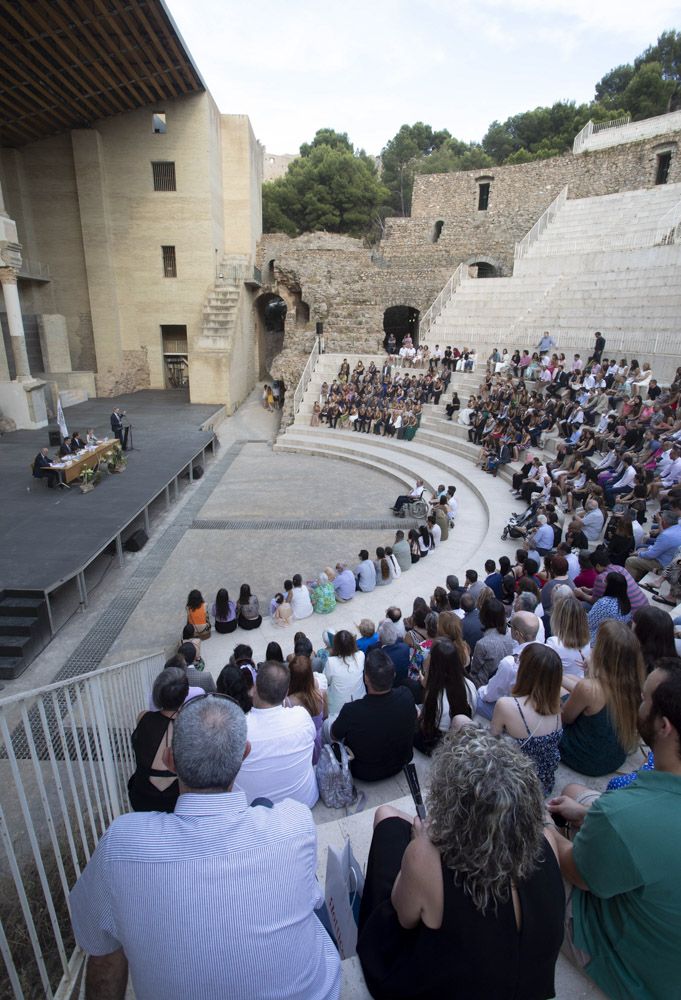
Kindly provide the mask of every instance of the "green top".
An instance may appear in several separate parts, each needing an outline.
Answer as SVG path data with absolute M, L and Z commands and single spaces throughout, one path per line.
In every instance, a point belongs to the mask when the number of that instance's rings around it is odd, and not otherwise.
M 583 712 L 571 723 L 564 725 L 560 748 L 561 761 L 568 767 L 584 775 L 599 776 L 608 774 L 620 768 L 626 759 L 626 752 L 619 742 L 608 710 L 606 706 L 600 711 L 590 716 Z
M 624 789 L 607 793 L 595 802 L 574 841 L 574 863 L 591 891 L 574 890 L 574 942 L 591 956 L 587 974 L 614 1000 L 679 1000 L 681 993 L 680 957 L 681 946 L 681 777 L 660 771 L 640 772 L 636 782 Z
M 336 606 L 336 600 L 334 588 L 332 582 L 328 582 L 323 584 L 320 584 L 311 591 L 311 599 L 314 612 L 323 614 L 328 613 L 334 610 Z

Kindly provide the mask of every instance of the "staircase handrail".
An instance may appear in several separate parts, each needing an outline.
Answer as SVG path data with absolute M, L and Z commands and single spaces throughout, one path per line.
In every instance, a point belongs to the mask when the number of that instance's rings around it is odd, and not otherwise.
M 675 243 L 681 236 L 681 200 L 678 200 L 662 217 L 659 221 L 655 236 L 655 245 L 667 245 Z
M 127 783 L 137 764 L 131 738 L 139 712 L 146 708 L 153 681 L 163 668 L 165 654 L 158 652 L 130 661 L 102 668 L 0 700 L 0 754 L 4 801 L 0 801 L 0 864 L 9 881 L 13 883 L 16 906 L 4 914 L 0 926 L 0 957 L 4 960 L 10 992 L 17 998 L 32 995 L 69 997 L 80 976 L 85 956 L 72 942 L 68 906 L 69 893 L 111 821 L 130 809 Z
M 606 130 L 619 128 L 629 124 L 631 120 L 631 115 L 627 114 L 619 118 L 610 120 L 603 122 L 595 122 L 591 118 L 574 138 L 573 143 L 573 154 L 578 154 L 587 143 L 589 138 L 593 135 Z
M 522 240 L 515 245 L 514 258 L 519 259 L 527 255 L 531 246 L 536 242 L 565 203 L 567 199 L 568 191 L 568 185 L 566 185 L 542 214 Z
M 468 278 L 468 264 L 461 262 L 457 268 L 421 319 L 419 323 L 419 341 L 424 342 L 432 327 L 463 281 Z
M 303 398 L 313 374 L 319 355 L 319 338 L 315 338 L 315 342 L 302 373 L 294 393 L 293 406 L 293 411 L 291 417 L 291 423 L 301 406 Z

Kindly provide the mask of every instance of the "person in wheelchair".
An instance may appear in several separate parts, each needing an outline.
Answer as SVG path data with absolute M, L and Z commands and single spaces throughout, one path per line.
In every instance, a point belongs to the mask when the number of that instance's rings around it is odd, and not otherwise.
M 408 495 L 399 495 L 391 508 L 396 513 L 400 513 L 404 504 L 412 503 L 422 498 L 424 491 L 424 485 L 423 480 L 417 478 L 415 486 Z

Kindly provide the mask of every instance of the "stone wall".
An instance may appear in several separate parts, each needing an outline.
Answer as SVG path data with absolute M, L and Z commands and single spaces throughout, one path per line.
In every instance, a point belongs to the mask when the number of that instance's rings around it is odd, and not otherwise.
M 138 350 L 126 350 L 122 352 L 122 359 L 120 367 L 116 369 L 107 369 L 102 372 L 98 372 L 95 377 L 97 397 L 111 397 L 151 387 L 149 363 L 146 348 Z
M 674 149 L 668 180 L 669 184 L 681 182 L 680 131 L 669 135 L 575 156 L 571 154 L 520 165 L 488 168 L 451 174 L 417 175 L 414 186 L 411 219 L 389 220 L 381 251 L 389 260 L 418 256 L 432 260 L 448 259 L 456 265 L 464 259 L 471 263 L 480 257 L 498 261 L 501 275 L 512 274 L 514 244 L 521 240 L 563 188 L 568 185 L 568 198 L 583 198 L 654 187 L 658 153 L 662 150 Z M 482 179 L 491 185 L 487 211 L 478 211 L 479 183 Z M 432 243 L 435 224 L 438 220 L 444 223 L 437 243 Z

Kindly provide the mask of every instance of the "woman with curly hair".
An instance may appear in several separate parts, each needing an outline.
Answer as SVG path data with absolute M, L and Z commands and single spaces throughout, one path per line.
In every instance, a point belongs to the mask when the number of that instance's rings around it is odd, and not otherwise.
M 563 936 L 564 896 L 560 872 L 552 844 L 544 833 L 544 808 L 541 786 L 532 762 L 507 741 L 500 740 L 475 725 L 447 736 L 434 755 L 427 803 L 428 819 L 423 824 L 386 805 L 377 809 L 359 920 L 358 954 L 371 995 L 379 1000 L 417 997 L 426 1000 L 448 996 L 544 999 L 554 996 L 554 969 Z

